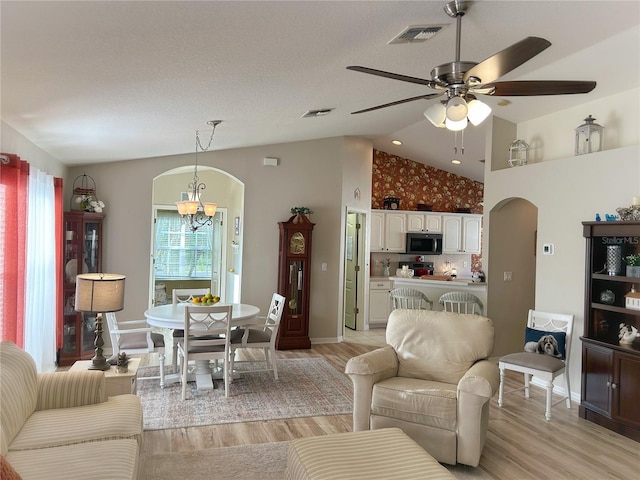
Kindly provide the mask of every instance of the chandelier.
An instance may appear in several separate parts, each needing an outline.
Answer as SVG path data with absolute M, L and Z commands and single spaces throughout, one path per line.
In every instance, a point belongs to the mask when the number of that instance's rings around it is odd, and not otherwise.
M 188 200 L 183 200 L 176 202 L 178 212 L 187 226 L 194 232 L 199 228 L 203 226 L 212 224 L 212 220 L 217 208 L 217 204 L 209 202 L 202 202 L 201 195 L 201 191 L 206 189 L 206 185 L 199 181 L 198 172 L 198 151 L 206 152 L 210 147 L 215 131 L 216 126 L 223 122 L 220 120 L 213 120 L 206 123 L 212 127 L 210 138 L 206 148 L 203 148 L 199 137 L 199 131 L 196 131 L 195 154 L 195 164 L 193 181 L 188 186 Z
M 424 112 L 424 116 L 435 126 L 439 128 L 446 128 L 452 131 L 457 131 L 464 130 L 470 121 L 475 127 L 483 122 L 489 115 L 492 111 L 490 107 L 477 99 L 474 95 L 467 94 L 465 95 L 452 95 L 448 100 L 436 103 L 431 106 Z

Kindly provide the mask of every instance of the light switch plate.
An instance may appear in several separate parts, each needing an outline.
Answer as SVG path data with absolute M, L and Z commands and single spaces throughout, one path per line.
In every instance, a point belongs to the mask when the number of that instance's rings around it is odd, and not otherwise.
M 553 255 L 554 253 L 554 245 L 549 243 L 545 243 L 547 244 L 543 244 L 543 255 Z

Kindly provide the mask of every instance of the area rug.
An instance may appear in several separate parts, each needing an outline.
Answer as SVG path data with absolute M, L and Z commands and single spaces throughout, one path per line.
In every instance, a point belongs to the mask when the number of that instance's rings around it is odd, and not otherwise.
M 285 471 L 287 454 L 289 442 L 270 443 L 209 449 L 190 452 L 166 454 L 148 455 L 144 457 L 142 472 L 140 476 L 140 480 L 166 480 L 208 478 L 219 480 L 283 480 Z M 461 465 L 452 466 L 444 465 L 458 480 L 488 480 L 492 478 L 480 468 L 474 468 Z
M 158 376 L 158 366 L 139 369 L 137 391 L 143 407 L 144 429 L 151 430 L 300 417 L 352 414 L 352 385 L 348 377 L 335 369 L 324 358 L 278 359 L 279 380 L 275 381 L 272 372 L 253 372 L 236 376 L 231 384 L 229 397 L 225 399 L 223 383 L 215 381 L 217 389 L 198 391 L 195 382 L 188 382 L 187 400 L 181 401 L 181 383 L 170 384 L 161 390 L 158 379 L 144 379 L 145 376 Z M 239 368 L 251 367 L 251 362 L 237 364 Z

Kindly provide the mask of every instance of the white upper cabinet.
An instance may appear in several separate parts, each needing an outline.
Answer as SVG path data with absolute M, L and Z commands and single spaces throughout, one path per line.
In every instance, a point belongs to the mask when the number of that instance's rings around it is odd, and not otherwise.
M 481 253 L 481 235 L 482 215 L 443 215 L 443 254 L 450 254 L 460 253 L 469 254 L 477 254 Z
M 403 253 L 405 249 L 406 217 L 404 213 L 372 211 L 371 215 L 370 250 L 373 252 L 390 252 Z
M 407 219 L 407 232 L 419 232 L 442 233 L 442 216 L 437 214 L 429 213 L 409 213 L 406 215 Z

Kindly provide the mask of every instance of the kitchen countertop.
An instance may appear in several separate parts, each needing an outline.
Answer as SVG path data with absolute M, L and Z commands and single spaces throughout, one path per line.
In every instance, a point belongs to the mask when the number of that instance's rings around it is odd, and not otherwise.
M 487 282 L 473 282 L 472 278 L 459 277 L 451 280 L 435 280 L 427 278 L 413 277 L 409 278 L 393 276 L 388 278 L 393 281 L 399 283 L 405 283 L 417 285 L 429 285 L 427 284 L 450 286 L 456 285 L 457 286 L 464 286 L 482 288 L 486 288 Z

